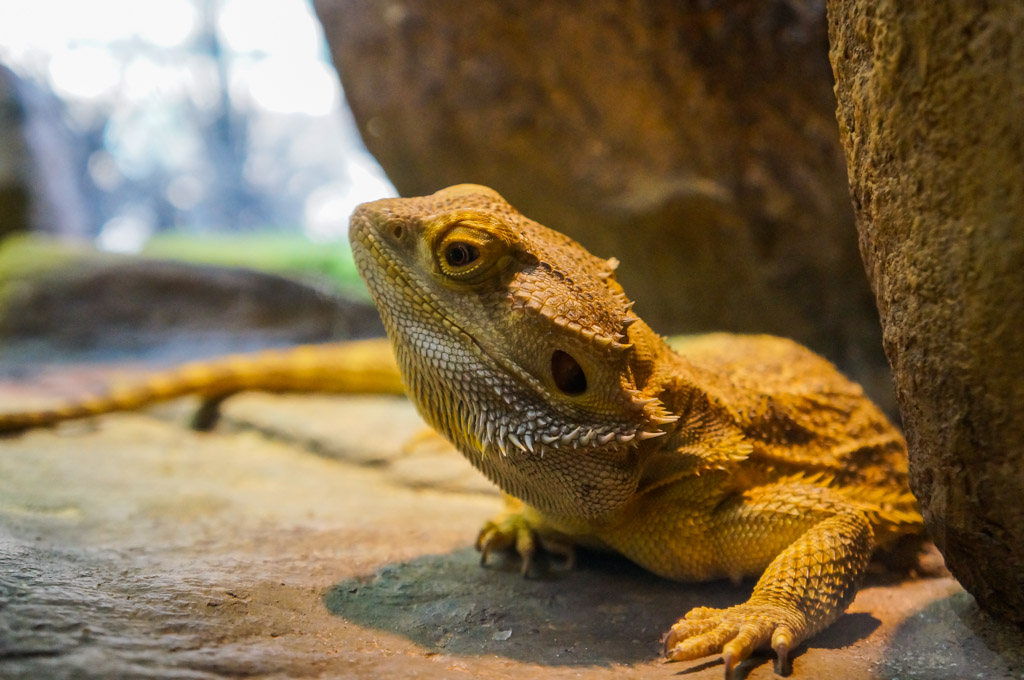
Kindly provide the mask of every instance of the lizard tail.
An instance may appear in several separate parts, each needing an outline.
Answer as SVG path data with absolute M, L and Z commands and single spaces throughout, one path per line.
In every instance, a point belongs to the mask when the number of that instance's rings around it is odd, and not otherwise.
M 242 391 L 405 394 L 389 342 L 385 339 L 369 340 L 293 347 L 289 349 L 231 355 L 206 361 L 191 362 L 172 369 L 153 373 L 123 385 L 113 384 L 100 393 L 71 399 L 52 408 L 0 414 L 0 433 L 13 433 L 66 421 L 120 411 L 128 411 L 187 395 L 197 395 L 204 401 L 193 420 L 193 427 L 207 430 L 216 422 L 219 404 L 230 395 Z

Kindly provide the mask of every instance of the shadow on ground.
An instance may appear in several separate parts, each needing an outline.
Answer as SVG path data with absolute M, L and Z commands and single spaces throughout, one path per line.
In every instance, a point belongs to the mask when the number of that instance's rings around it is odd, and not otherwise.
M 728 583 L 680 584 L 661 579 L 616 556 L 585 552 L 573 572 L 552 572 L 543 579 L 523 579 L 513 561 L 485 569 L 480 567 L 478 553 L 468 548 L 447 554 L 423 556 L 404 563 L 384 565 L 380 570 L 335 584 L 324 595 L 325 606 L 334 615 L 366 627 L 396 633 L 429 650 L 455 655 L 497 655 L 518 661 L 554 666 L 611 666 L 649 662 L 661 656 L 660 638 L 689 609 L 699 606 L 727 607 L 747 599 L 753 583 L 734 586 Z M 849 613 L 812 642 L 814 647 L 838 650 L 869 636 L 881 623 L 868 613 Z M 678 672 L 684 675 L 721 663 L 717 661 L 678 664 Z M 757 655 L 740 669 L 740 677 L 769 660 Z

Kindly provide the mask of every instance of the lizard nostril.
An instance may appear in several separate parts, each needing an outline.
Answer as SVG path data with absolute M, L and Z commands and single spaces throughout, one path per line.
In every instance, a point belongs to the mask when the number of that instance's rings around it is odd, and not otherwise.
M 405 234 L 405 226 L 399 221 L 388 221 L 384 227 L 384 231 L 396 241 L 400 241 Z

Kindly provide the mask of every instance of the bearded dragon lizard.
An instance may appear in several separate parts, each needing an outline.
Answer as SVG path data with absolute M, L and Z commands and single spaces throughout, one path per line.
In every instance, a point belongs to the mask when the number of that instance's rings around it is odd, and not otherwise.
M 223 399 L 239 390 L 357 392 L 400 392 L 403 386 L 425 419 L 506 493 L 507 508 L 482 528 L 476 543 L 484 562 L 498 549 L 518 552 L 526 574 L 538 549 L 571 558 L 574 545 L 613 550 L 667 579 L 690 581 L 760 576 L 748 602 L 725 609 L 695 608 L 665 635 L 666 657 L 678 661 L 722 653 L 726 675 L 755 649 L 769 645 L 776 653 L 776 672 L 787 671 L 789 651 L 834 621 L 852 600 L 873 549 L 921 529 L 921 519 L 907 485 L 905 441 L 874 405 L 827 361 L 795 343 L 777 337 L 716 334 L 691 338 L 673 349 L 638 317 L 614 275 L 617 261 L 597 258 L 571 239 L 526 218 L 486 186 L 458 185 L 423 198 L 387 199 L 359 206 L 352 218 L 350 237 L 357 265 L 381 313 L 395 356 L 383 342 L 340 343 L 196 362 L 90 398 L 41 411 L 0 414 L 0 433 L 146 405 L 192 392 L 205 398 L 196 424 L 210 426 Z
M 409 395 L 424 418 L 509 496 L 508 509 L 483 527 L 477 542 L 484 561 L 496 549 L 515 549 L 522 557 L 525 571 L 538 547 L 570 556 L 573 545 L 605 547 L 666 578 L 689 581 L 760 576 L 748 601 L 726 609 L 696 608 L 671 627 L 664 644 L 670 660 L 686 660 L 721 653 L 727 674 L 757 648 L 768 645 L 776 652 L 776 672 L 786 672 L 790 650 L 834 621 L 849 604 L 874 548 L 920 530 L 922 520 L 908 487 L 905 441 L 862 391 L 825 360 L 792 341 L 768 336 L 712 335 L 694 340 L 677 354 L 637 316 L 614 274 L 617 261 L 596 258 L 574 241 L 521 215 L 492 189 L 462 184 L 423 198 L 385 199 L 358 207 L 349 230 L 356 263 L 381 314 Z

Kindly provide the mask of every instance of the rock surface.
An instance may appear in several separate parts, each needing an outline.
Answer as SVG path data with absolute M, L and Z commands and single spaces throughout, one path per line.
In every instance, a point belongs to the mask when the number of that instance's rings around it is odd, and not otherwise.
M 482 570 L 470 545 L 481 522 L 499 507 L 499 499 L 459 457 L 443 453 L 429 441 L 408 449 L 402 443 L 423 426 L 408 403 L 401 399 L 307 398 L 252 395 L 225 404 L 225 426 L 207 435 L 184 430 L 180 406 L 152 414 L 122 414 L 0 441 L 0 676 L 7 680 L 83 678 L 131 679 L 464 677 L 492 679 L 721 678 L 718 659 L 666 665 L 659 660 L 659 636 L 684 612 L 697 604 L 724 606 L 743 599 L 751 585 L 668 583 L 608 556 L 585 555 L 578 570 L 539 580 L 522 580 L 513 563 Z M 880 573 L 870 577 L 847 614 L 794 658 L 795 677 L 869 679 L 1024 678 L 1024 635 L 995 626 L 951 578 L 908 580 Z M 20 407 L 50 394 L 40 386 L 73 383 L 95 373 L 63 367 L 33 383 L 0 383 L 0 408 Z M 761 654 L 741 666 L 741 678 L 773 678 L 771 659 Z
M 364 141 L 403 195 L 421 195 L 460 181 L 490 184 L 529 217 L 570 234 L 598 255 L 621 259 L 620 278 L 644 318 L 663 334 L 713 331 L 766 332 L 792 337 L 824 354 L 862 383 L 876 400 L 891 406 L 891 384 L 881 347 L 877 315 L 858 255 L 844 162 L 836 127 L 823 0 L 680 2 L 497 3 L 466 0 L 431 3 L 318 0 L 315 4 Z
M 830 4 L 832 60 L 837 76 L 838 116 L 848 159 L 862 251 L 881 311 L 886 352 L 891 363 L 910 450 L 911 483 L 931 533 L 954 575 L 989 611 L 1024 624 L 1024 397 L 1024 86 L 1024 6 L 1017 3 L 978 4 L 944 0 L 914 7 L 893 1 L 833 0 Z

